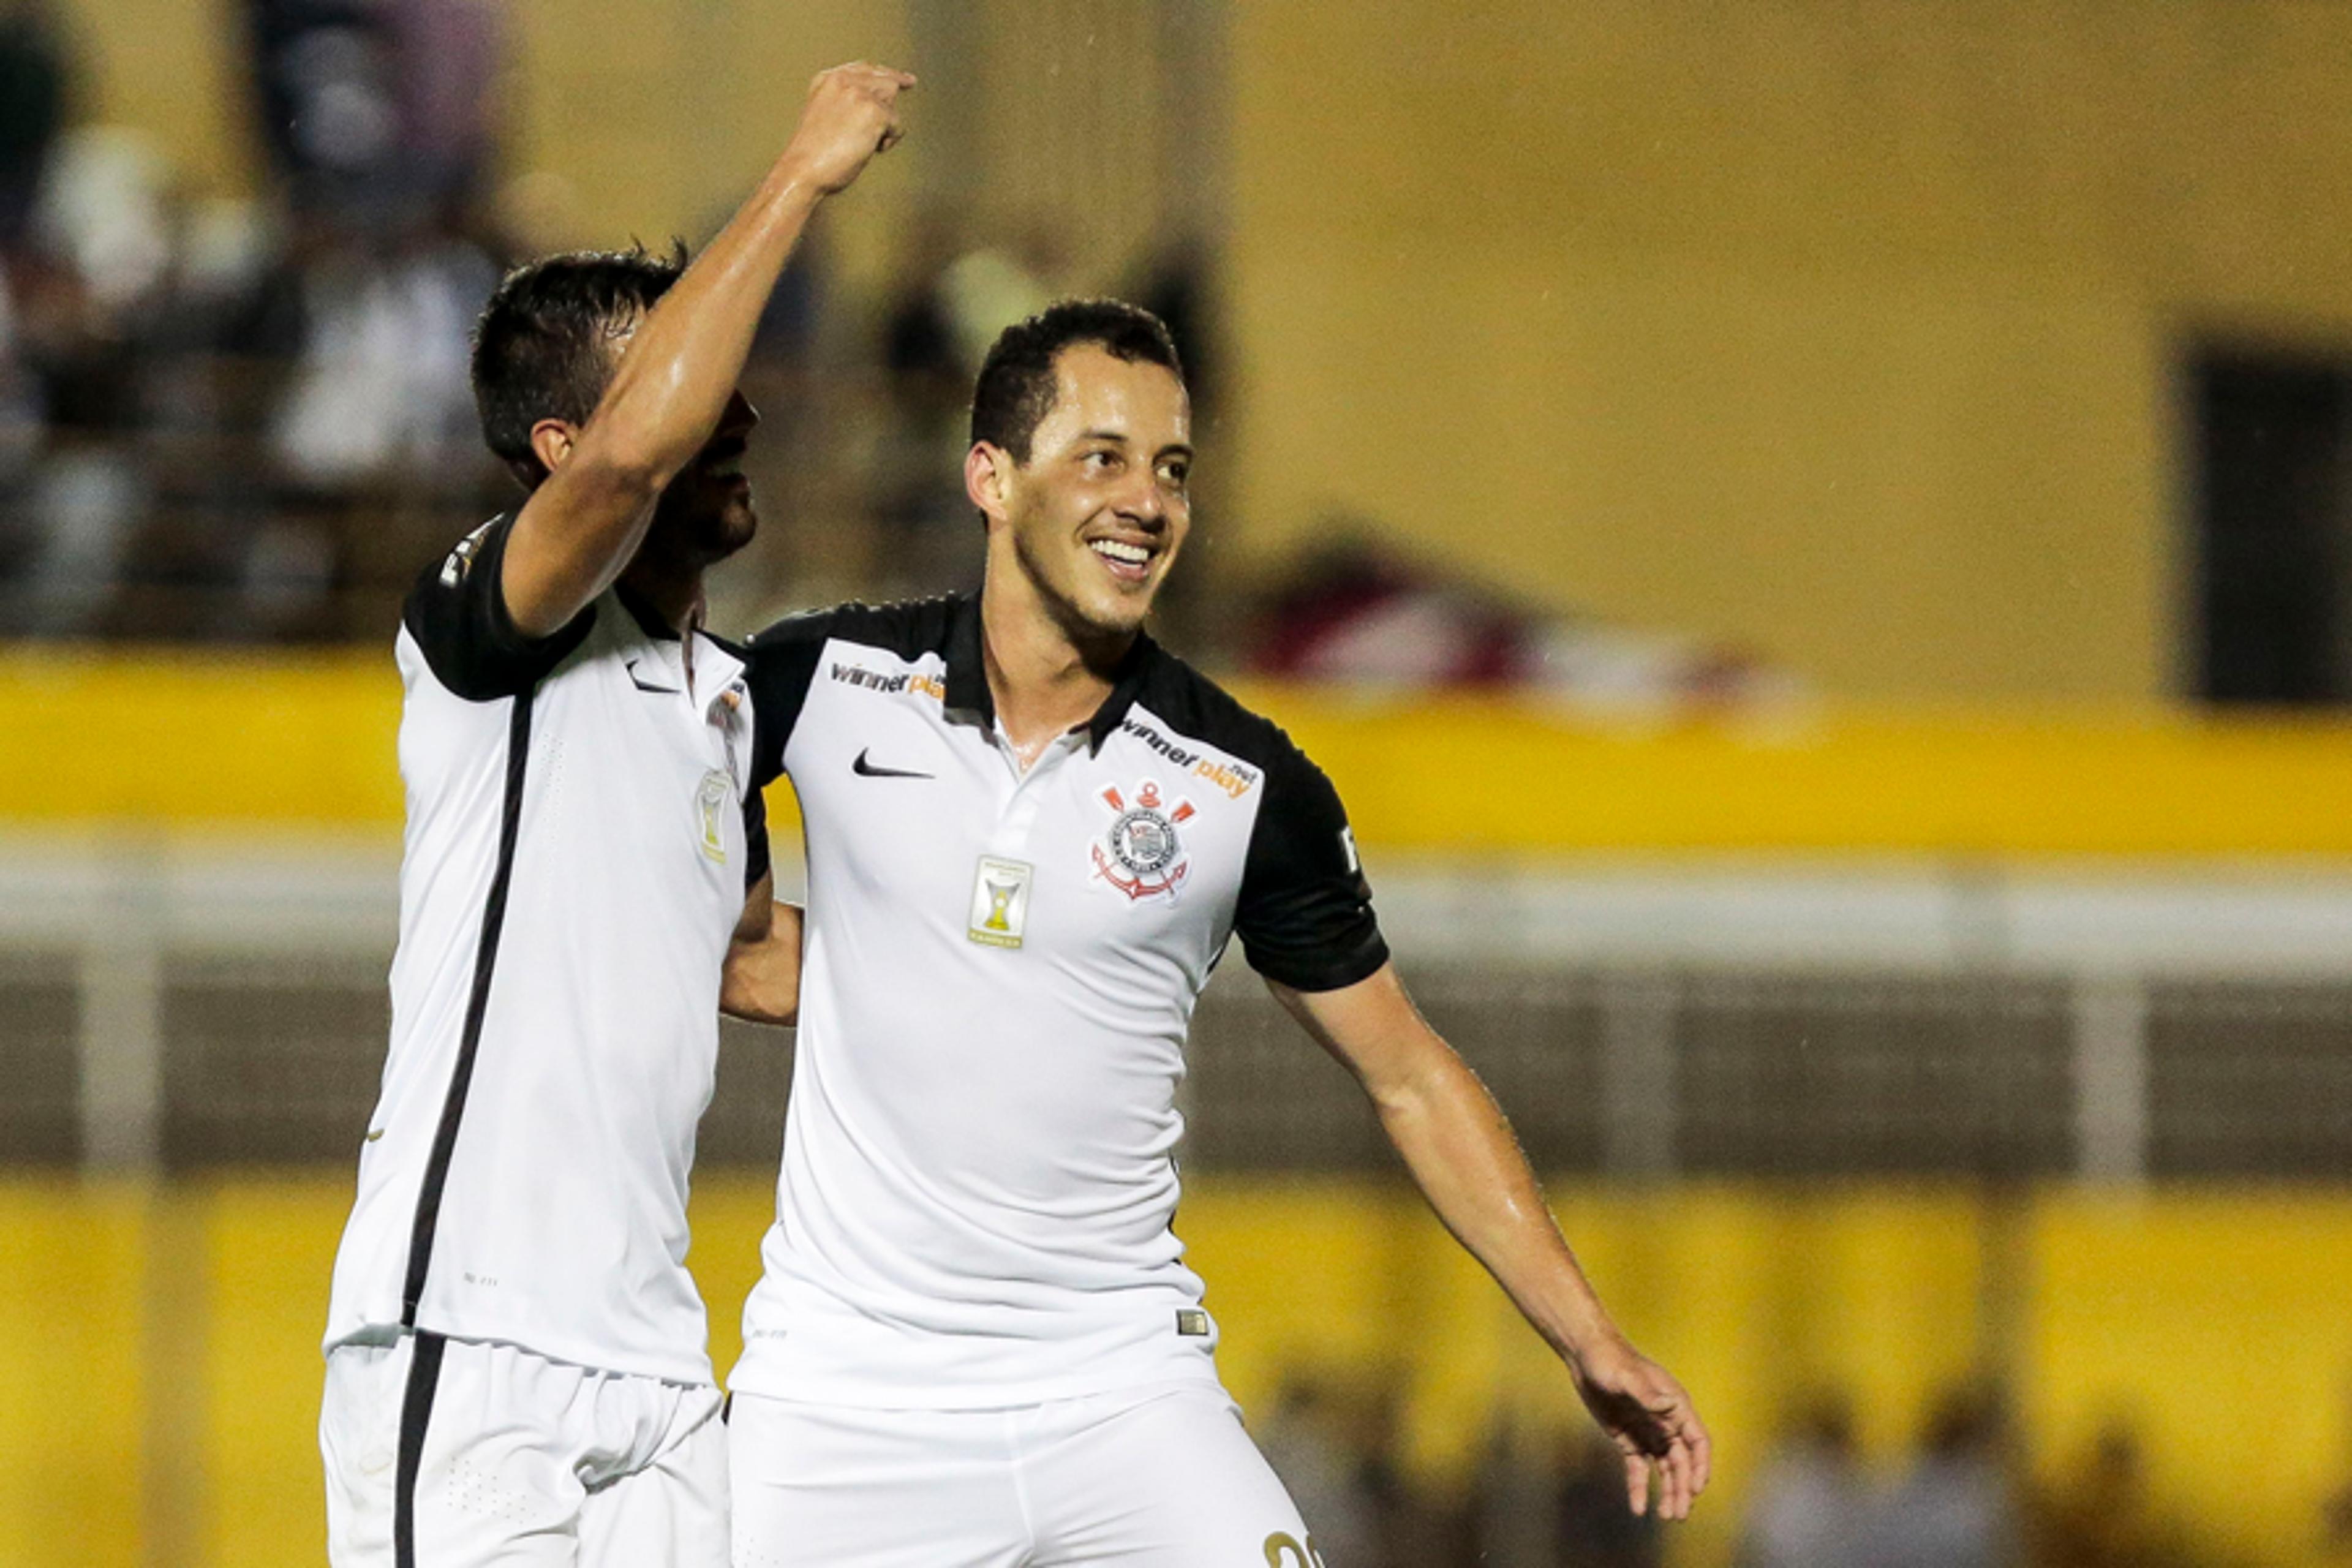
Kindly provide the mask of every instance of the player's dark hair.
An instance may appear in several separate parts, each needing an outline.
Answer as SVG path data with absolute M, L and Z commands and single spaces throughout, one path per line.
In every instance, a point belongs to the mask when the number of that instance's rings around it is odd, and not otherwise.
M 1156 315 L 1136 305 L 1108 299 L 1066 300 L 1006 329 L 991 347 L 978 376 L 971 411 L 971 441 L 987 442 L 1008 451 L 1018 464 L 1028 462 L 1034 430 L 1053 407 L 1056 393 L 1055 359 L 1066 348 L 1089 343 L 1125 362 L 1159 364 L 1182 379 L 1183 373 L 1174 342 L 1166 326 Z
M 687 263 L 686 247 L 676 241 L 668 256 L 656 256 L 638 245 L 626 251 L 564 253 L 538 258 L 507 273 L 478 320 L 473 337 L 470 376 L 487 446 L 531 484 L 545 476 L 530 444 L 530 431 L 539 421 L 551 418 L 583 425 L 604 394 L 614 367 L 610 336 L 638 320 L 677 280 Z

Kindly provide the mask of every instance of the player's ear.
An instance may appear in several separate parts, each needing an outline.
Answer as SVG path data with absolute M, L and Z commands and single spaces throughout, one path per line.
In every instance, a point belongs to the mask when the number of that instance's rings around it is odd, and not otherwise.
M 552 473 L 576 443 L 579 430 L 567 421 L 548 417 L 536 422 L 531 428 L 530 438 L 532 450 L 544 472 Z
M 1009 488 L 1014 465 L 1010 453 L 990 442 L 978 441 L 968 451 L 964 468 L 968 499 L 992 522 L 1003 521 L 1009 514 Z

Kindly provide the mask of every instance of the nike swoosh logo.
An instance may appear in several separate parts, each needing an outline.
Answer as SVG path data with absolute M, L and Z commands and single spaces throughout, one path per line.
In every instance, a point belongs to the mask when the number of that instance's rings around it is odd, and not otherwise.
M 364 1142 L 373 1142 L 383 1138 L 386 1130 L 379 1128 L 371 1131 L 366 1134 Z
M 892 777 L 929 779 L 935 777 L 933 773 L 892 768 L 871 763 L 866 750 L 862 750 L 853 763 L 853 771 L 861 776 L 873 777 Z
M 639 691 L 666 694 L 677 694 L 682 691 L 682 688 L 650 683 L 637 676 L 636 670 L 637 659 L 633 658 L 626 661 L 625 667 L 633 683 Z

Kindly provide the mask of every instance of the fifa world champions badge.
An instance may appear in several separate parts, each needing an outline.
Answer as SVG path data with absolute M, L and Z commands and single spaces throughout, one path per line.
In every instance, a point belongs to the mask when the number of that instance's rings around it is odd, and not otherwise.
M 1165 804 L 1157 782 L 1146 781 L 1140 784 L 1131 804 L 1116 786 L 1104 789 L 1100 796 L 1115 816 L 1105 837 L 1089 847 L 1097 876 L 1133 900 L 1165 895 L 1172 903 L 1189 872 L 1190 861 L 1178 829 L 1196 813 L 1189 800 Z

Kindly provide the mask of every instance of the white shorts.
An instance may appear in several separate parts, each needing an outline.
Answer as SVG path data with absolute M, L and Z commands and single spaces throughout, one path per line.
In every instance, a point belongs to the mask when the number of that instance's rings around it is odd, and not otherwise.
M 1312 1568 L 1317 1560 L 1293 1502 L 1244 1429 L 1236 1405 L 1213 1384 L 1155 1386 L 1005 1410 L 916 1411 L 842 1408 L 737 1394 L 728 1425 L 735 1511 L 733 1568 L 1034 1568 L 1106 1562 L 1138 1568 Z
M 559 1363 L 515 1347 L 409 1334 L 388 1346 L 345 1344 L 329 1352 L 320 1433 L 327 1483 L 330 1563 L 336 1568 L 645 1568 L 648 1563 L 720 1568 L 727 1563 L 727 1458 L 718 1390 Z

